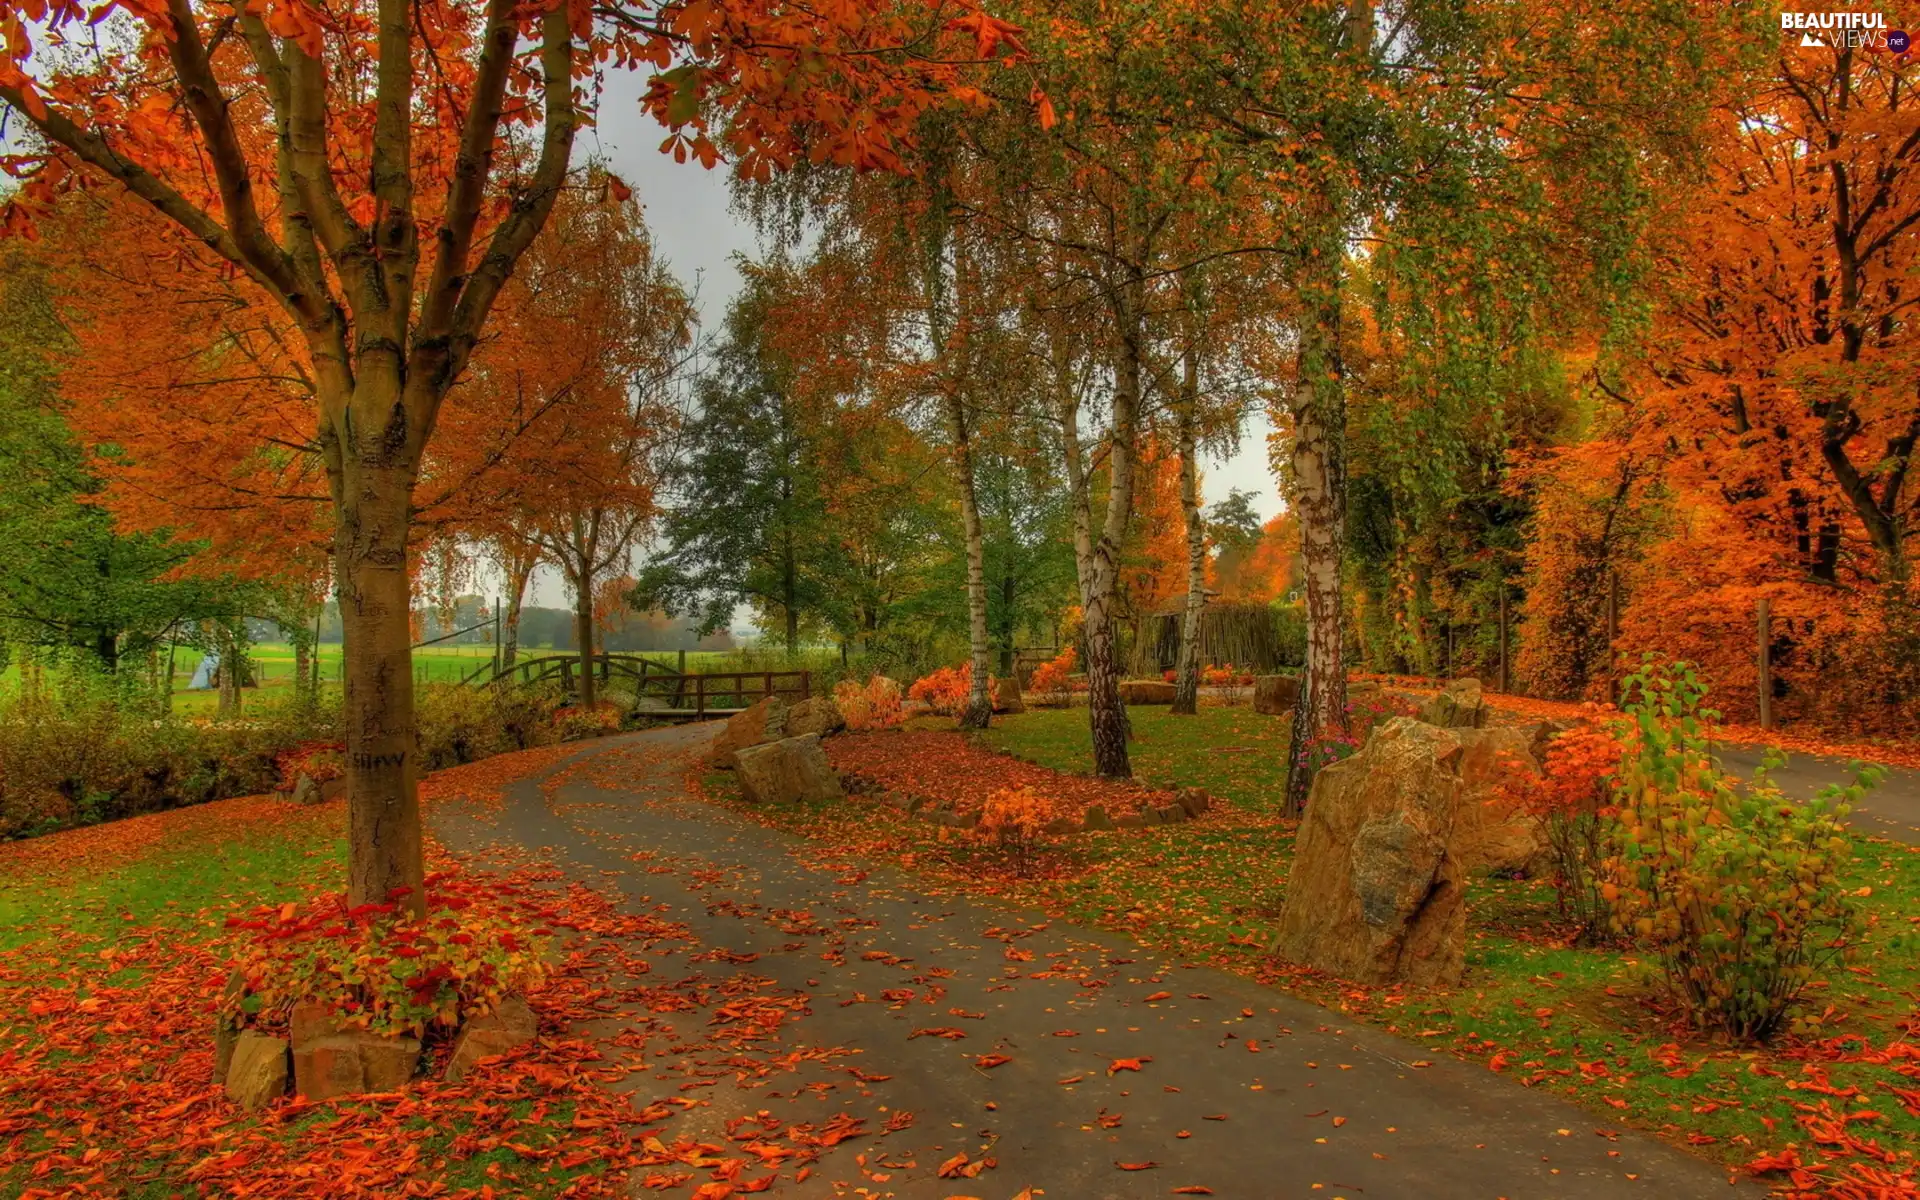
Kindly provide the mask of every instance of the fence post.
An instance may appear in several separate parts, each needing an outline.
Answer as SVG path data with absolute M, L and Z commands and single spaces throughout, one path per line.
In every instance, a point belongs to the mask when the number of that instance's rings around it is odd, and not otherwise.
M 773 675 L 770 671 L 763 673 L 763 697 L 770 697 L 774 694 Z M 742 696 L 742 700 L 744 705 L 744 696 Z
M 677 672 L 684 675 L 686 671 L 687 659 L 687 651 L 683 648 L 677 651 Z
M 801 673 L 801 698 L 803 701 L 809 699 L 811 695 L 810 686 L 810 671 L 803 670 Z
M 706 680 L 704 675 L 696 677 L 696 719 L 703 717 L 705 708 L 706 692 L 705 684 Z
M 1763 729 L 1770 730 L 1774 728 L 1771 704 L 1772 683 L 1771 678 L 1770 631 L 1770 602 L 1768 598 L 1762 597 L 1757 600 L 1757 620 L 1758 708 L 1760 724 Z

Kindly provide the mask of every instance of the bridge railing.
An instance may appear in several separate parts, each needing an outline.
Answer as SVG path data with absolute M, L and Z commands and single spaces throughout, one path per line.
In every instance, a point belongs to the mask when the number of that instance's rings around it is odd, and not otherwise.
M 808 698 L 811 693 L 811 671 L 756 671 L 693 673 L 679 672 L 642 656 L 599 653 L 587 660 L 602 684 L 618 679 L 633 685 L 636 695 L 664 703 L 667 711 L 700 717 L 711 711 L 725 712 L 745 707 L 768 696 L 782 696 L 791 702 Z M 553 680 L 569 691 L 575 687 L 582 660 L 576 655 L 545 655 L 521 660 L 483 680 L 486 668 L 471 673 L 464 682 L 498 686 L 527 686 Z

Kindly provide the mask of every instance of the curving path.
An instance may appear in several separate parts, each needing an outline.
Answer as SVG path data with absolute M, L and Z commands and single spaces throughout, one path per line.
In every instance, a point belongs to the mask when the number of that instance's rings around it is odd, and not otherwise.
M 714 725 L 659 730 L 597 742 L 542 775 L 510 786 L 497 814 L 443 807 L 433 813 L 436 836 L 457 853 L 532 853 L 585 885 L 620 889 L 625 905 L 688 925 L 699 949 L 669 943 L 652 951 L 649 979 L 682 981 L 708 1002 L 649 1019 L 644 1066 L 628 1077 L 635 1102 L 700 1100 L 658 1131 L 722 1141 L 742 1117 L 829 1125 L 841 1113 L 865 1122 L 798 1182 L 789 1166 L 766 1195 L 1005 1200 L 1029 1188 L 1050 1200 L 1097 1200 L 1191 1194 L 1246 1198 L 1658 1198 L 1664 1200 L 1764 1194 L 1704 1161 L 1477 1068 L 1442 1059 L 1417 1069 L 1421 1048 L 1228 974 L 1165 962 L 1121 937 L 963 899 L 927 897 L 905 871 L 869 864 L 820 864 L 811 845 L 685 796 L 683 781 Z M 731 984 L 793 1005 L 776 1046 L 754 1063 L 702 1046 Z M 995 1164 L 976 1177 L 938 1178 L 938 1168 L 960 1153 Z M 687 1196 L 687 1187 L 635 1195 Z M 915 1030 L 960 1030 L 959 1040 Z

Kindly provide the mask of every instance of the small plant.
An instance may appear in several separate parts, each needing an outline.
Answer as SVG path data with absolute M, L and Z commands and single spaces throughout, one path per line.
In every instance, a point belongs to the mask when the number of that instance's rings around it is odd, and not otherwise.
M 950 716 L 958 715 L 970 700 L 973 680 L 971 663 L 954 667 L 942 667 L 917 681 L 909 688 L 908 698 L 925 703 L 934 715 Z M 993 696 L 995 680 L 990 674 L 988 680 L 988 694 Z
M 1028 690 L 1036 696 L 1040 702 L 1051 706 L 1064 707 L 1071 701 L 1072 688 L 1069 677 L 1077 665 L 1077 650 L 1069 645 L 1052 659 L 1035 669 L 1029 682 Z
M 345 1021 L 375 1033 L 423 1035 L 431 1026 L 450 1028 L 496 1007 L 508 995 L 537 985 L 545 976 L 541 955 L 549 930 L 527 926 L 538 920 L 513 886 L 442 875 L 428 877 L 427 912 L 422 919 L 401 915 L 398 893 L 384 903 L 348 907 L 343 897 L 330 896 L 310 904 L 261 908 L 227 921 L 228 927 L 244 934 L 233 960 L 244 985 L 223 998 L 221 1016 L 231 1024 L 277 1025 L 296 1002 L 320 1001 Z
M 1000 789 L 992 793 L 985 802 L 976 835 L 992 842 L 1015 857 L 1022 871 L 1031 866 L 1033 852 L 1046 838 L 1045 826 L 1054 816 L 1052 802 L 1027 787 L 1013 789 Z
M 1210 664 L 1201 670 L 1201 685 L 1216 689 L 1224 703 L 1232 707 L 1245 701 L 1245 689 L 1252 686 L 1253 676 L 1237 670 L 1234 664 L 1228 663 L 1223 666 Z
M 1765 778 L 1779 760 L 1772 754 L 1752 784 L 1739 788 L 1710 755 L 1701 721 L 1718 715 L 1699 706 L 1706 692 L 1687 663 L 1658 666 L 1650 662 L 1626 682 L 1634 728 L 1614 787 L 1620 827 L 1614 852 L 1604 864 L 1601 888 L 1615 931 L 1635 938 L 1657 954 L 1668 990 L 1696 1025 L 1746 1040 L 1766 1039 L 1784 1026 L 1804 990 L 1855 948 L 1863 923 L 1841 877 L 1851 854 L 1851 841 L 1842 823 L 1852 801 L 1877 781 L 1876 769 L 1864 768 L 1851 788 L 1830 787 L 1804 805 L 1788 801 Z M 1794 1019 L 1795 1029 L 1815 1021 Z
M 849 731 L 858 732 L 895 728 L 904 720 L 904 711 L 899 685 L 887 676 L 875 674 L 863 686 L 851 680 L 841 680 L 834 688 L 835 702 Z
M 1617 827 L 1613 790 L 1624 750 L 1618 736 L 1600 720 L 1600 709 L 1590 704 L 1577 725 L 1556 735 L 1547 746 L 1540 775 L 1516 771 L 1509 774 L 1501 790 L 1540 825 L 1552 859 L 1552 880 L 1561 917 L 1577 924 L 1581 941 L 1593 941 L 1607 933 L 1609 910 L 1601 890 L 1601 870 L 1613 851 L 1613 835 Z

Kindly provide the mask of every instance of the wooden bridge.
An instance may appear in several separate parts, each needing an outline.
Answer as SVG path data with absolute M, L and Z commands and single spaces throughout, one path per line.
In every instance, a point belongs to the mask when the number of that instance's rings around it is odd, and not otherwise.
M 587 660 L 600 690 L 626 691 L 635 697 L 634 712 L 665 719 L 698 719 L 733 715 L 767 696 L 781 696 L 791 703 L 810 697 L 809 671 L 713 672 L 693 673 L 676 670 L 642 655 L 596 653 Z M 487 662 L 462 681 L 475 686 L 524 687 L 558 683 L 564 690 L 574 691 L 583 660 L 579 654 L 552 654 L 525 658 L 499 670 Z

